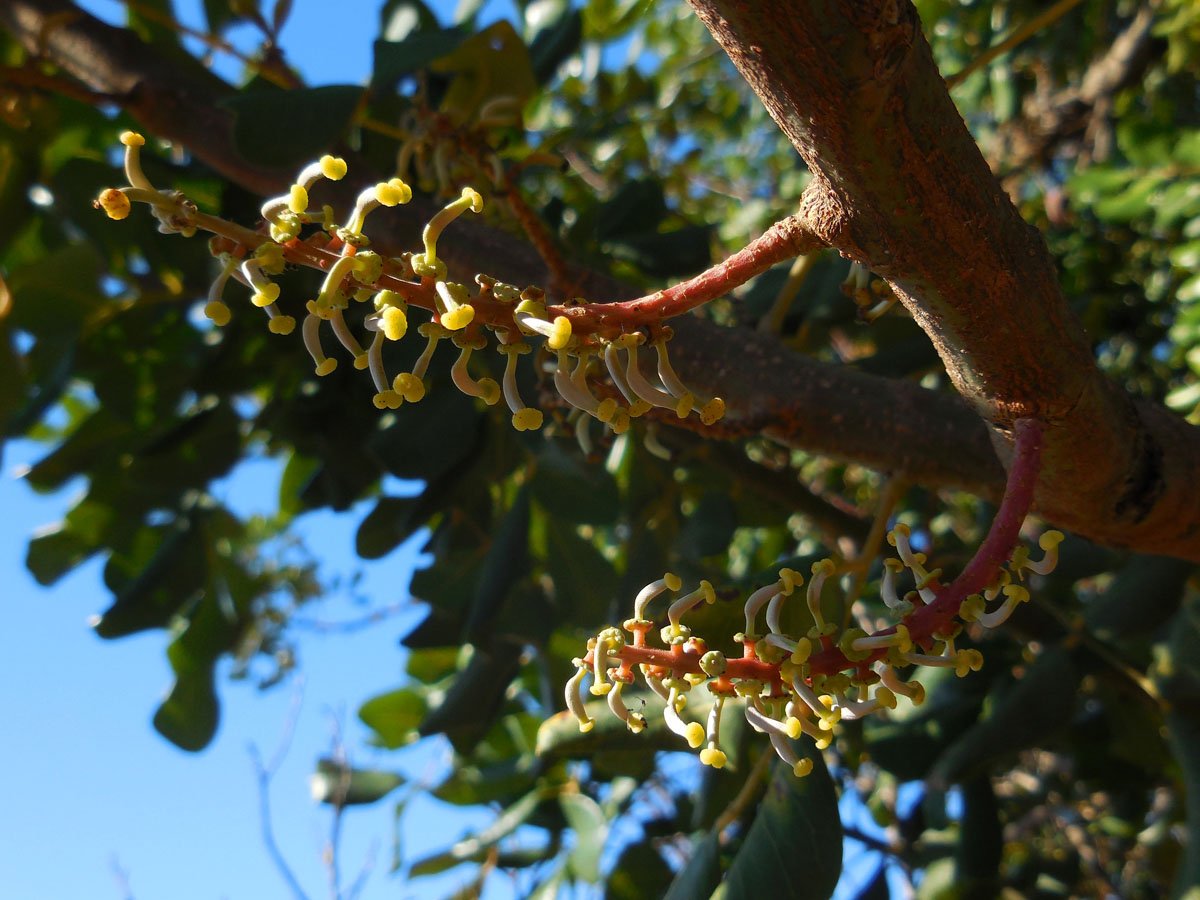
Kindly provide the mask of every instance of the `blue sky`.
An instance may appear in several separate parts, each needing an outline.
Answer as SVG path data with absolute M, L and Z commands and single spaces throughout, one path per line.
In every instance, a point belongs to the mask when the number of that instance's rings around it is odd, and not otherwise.
M 82 483 L 50 496 L 36 496 L 18 476 L 45 451 L 34 443 L 18 441 L 6 444 L 0 464 L 0 604 L 5 620 L 0 636 L 0 703 L 7 738 L 0 742 L 0 769 L 9 773 L 1 817 L 0 883 L 11 898 L 123 897 L 113 864 L 119 863 L 137 900 L 157 898 L 273 898 L 290 894 L 264 849 L 259 831 L 256 786 L 247 746 L 254 742 L 269 757 L 281 739 L 295 692 L 290 684 L 265 692 L 223 679 L 221 729 L 208 751 L 194 755 L 178 751 L 153 730 L 150 717 L 171 681 L 162 631 L 106 643 L 95 636 L 86 622 L 108 604 L 97 559 L 48 590 L 38 587 L 24 568 L 25 545 L 33 530 L 60 520 Z M 311 898 L 328 896 L 321 851 L 330 829 L 329 813 L 312 802 L 307 782 L 316 758 L 329 750 L 333 723 L 340 720 L 352 763 L 402 769 L 419 779 L 444 769 L 450 756 L 444 745 L 428 741 L 399 753 L 375 753 L 354 713 L 364 699 L 402 683 L 404 660 L 397 641 L 421 616 L 416 609 L 352 635 L 297 634 L 305 688 L 291 748 L 272 784 L 273 821 L 278 844 Z M 285 52 L 312 83 L 359 83 L 367 78 L 380 3 L 342 2 L 332 16 L 328 4 L 297 3 L 281 37 Z M 353 553 L 354 530 L 365 509 L 343 515 L 309 514 L 297 526 L 308 545 L 321 548 L 322 574 L 346 584 L 361 571 L 354 593 L 382 606 L 402 600 L 418 554 L 412 544 L 367 567 Z M 373 807 L 348 810 L 341 829 L 342 869 L 352 877 L 374 848 L 375 863 L 362 897 L 443 897 L 467 881 L 467 869 L 407 886 L 389 874 L 396 793 Z M 468 828 L 491 818 L 484 812 L 469 816 L 424 798 L 412 806 L 402 836 L 407 859 L 447 847 Z M 217 486 L 216 496 L 243 514 L 273 511 L 280 469 L 273 460 L 254 460 Z M 364 611 L 347 589 L 333 592 L 318 611 L 325 620 L 355 619 Z M 113 23 L 123 21 L 123 5 L 112 0 L 90 0 L 80 4 Z M 200 23 L 200 0 L 176 3 L 183 22 Z M 221 73 L 235 78 L 241 65 L 228 57 L 218 61 Z M 445 20 L 454 0 L 432 4 Z M 230 37 L 245 46 L 248 30 L 235 30 Z M 503 13 L 504 5 L 489 4 L 488 19 Z M 499 885 L 489 899 L 512 893 Z
M 195 755 L 176 750 L 153 730 L 149 719 L 171 681 L 162 631 L 107 643 L 97 638 L 86 623 L 109 602 L 100 578 L 102 560 L 92 560 L 50 590 L 39 588 L 23 567 L 24 547 L 33 530 L 57 522 L 83 487 L 80 483 L 51 496 L 35 496 L 18 476 L 45 451 L 29 441 L 8 442 L 0 459 L 0 607 L 0 707 L 8 740 L 0 742 L 0 768 L 9 773 L 1 820 L 0 883 L 12 898 L 124 897 L 113 866 L 120 865 L 137 900 L 289 897 L 290 893 L 262 844 L 255 780 L 247 748 L 252 742 L 269 758 L 282 738 L 296 691 L 290 683 L 264 693 L 247 684 L 221 681 L 222 725 L 210 749 Z M 272 784 L 272 819 L 278 845 L 310 898 L 329 896 L 321 852 L 329 833 L 330 814 L 311 801 L 307 782 L 316 758 L 329 750 L 333 723 L 338 721 L 353 764 L 403 770 L 414 778 L 430 778 L 449 764 L 449 749 L 434 740 L 397 753 L 377 753 L 354 715 L 362 700 L 402 683 L 404 658 L 397 641 L 421 616 L 414 608 L 367 630 L 346 634 L 296 633 L 305 687 L 290 749 Z M 333 621 L 359 618 L 363 595 L 380 607 L 401 601 L 419 555 L 414 541 L 379 562 L 365 564 L 353 554 L 354 531 L 366 511 L 308 514 L 296 529 L 310 547 L 319 547 L 323 577 L 356 587 L 335 590 L 314 615 Z M 312 84 L 364 82 L 370 69 L 379 3 L 343 0 L 330 15 L 331 5 L 297 1 L 281 36 L 285 53 Z M 443 898 L 469 881 L 466 869 L 408 884 L 390 874 L 394 805 L 403 789 L 373 807 L 348 810 L 342 828 L 341 867 L 350 878 L 371 854 L 376 859 L 362 897 Z M 403 852 L 408 860 L 445 847 L 492 817 L 486 812 L 465 813 L 424 798 L 412 802 L 402 829 Z M 281 466 L 271 459 L 249 460 L 213 490 L 217 498 L 242 515 L 273 512 Z M 115 0 L 87 0 L 80 4 L 113 23 L 123 21 L 123 6 Z M 175 4 L 185 24 L 201 24 L 201 0 L 181 0 Z M 483 8 L 483 22 L 511 15 L 512 3 L 492 1 Z M 494 879 L 484 900 L 513 897 L 512 886 Z M 219 56 L 217 70 L 236 80 L 241 63 Z M 456 0 L 429 3 L 445 22 L 451 19 Z M 229 36 L 241 46 L 253 45 L 253 31 L 236 28 Z

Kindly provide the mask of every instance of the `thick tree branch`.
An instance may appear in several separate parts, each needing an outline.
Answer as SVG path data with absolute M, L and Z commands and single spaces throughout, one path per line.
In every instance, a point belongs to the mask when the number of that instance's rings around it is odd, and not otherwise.
M 1010 446 L 1012 422 L 1026 416 L 1047 422 L 1044 468 L 1036 496 L 1037 508 L 1051 521 L 1103 542 L 1200 559 L 1200 494 L 1194 482 L 1200 463 L 1200 431 L 1159 407 L 1135 401 L 1096 370 L 1086 337 L 1061 294 L 1053 261 L 1037 231 L 1024 222 L 992 174 L 948 95 L 913 7 L 907 0 L 879 0 L 850 4 L 828 0 L 745 2 L 689 0 L 815 174 L 800 211 L 810 229 L 887 280 L 933 342 L 958 390 L 994 428 L 1000 445 Z
M 1199 555 L 1195 492 L 1177 491 L 1173 514 L 1161 496 L 1167 485 L 1185 483 L 1182 473 L 1195 458 L 1194 431 L 1157 406 L 1133 403 L 1093 371 L 1087 347 L 1052 283 L 1053 270 L 1035 232 L 1019 220 L 981 162 L 983 176 L 968 163 L 979 155 L 948 100 L 914 20 L 899 17 L 887 33 L 905 35 L 910 43 L 853 45 L 867 56 L 857 62 L 860 104 L 841 107 L 849 92 L 836 78 L 818 108 L 821 117 L 838 120 L 839 148 L 858 140 L 861 154 L 843 179 L 844 152 L 808 195 L 802 214 L 810 229 L 893 280 L 952 364 L 951 370 L 973 403 L 1003 427 L 1019 415 L 1038 415 L 1049 423 L 1044 466 L 1054 475 L 1039 486 L 1038 504 L 1054 522 L 1102 542 L 1192 557 Z M 721 432 L 730 436 L 763 433 L 791 446 L 904 474 L 914 482 L 961 487 L 997 500 L 1005 479 L 984 426 L 958 398 L 824 364 L 791 352 L 769 337 L 685 317 L 676 320 L 672 355 L 681 373 L 697 389 L 726 397 L 729 410 Z M 262 194 L 282 193 L 293 175 L 247 167 L 230 145 L 227 121 L 202 123 L 228 87 L 210 76 L 175 67 L 127 32 L 100 24 L 63 0 L 17 1 L 0 8 L 0 19 L 34 52 L 42 53 L 96 91 L 109 93 L 150 131 L 176 139 L 234 182 Z M 443 253 L 453 275 L 467 281 L 480 269 L 515 284 L 546 283 L 545 266 L 530 247 L 497 229 L 464 221 Z M 943 147 L 924 114 L 912 112 L 901 137 L 910 144 L 919 135 L 946 169 L 946 186 L 904 147 L 880 154 L 863 127 L 889 134 L 881 109 L 906 111 L 904 98 L 895 91 L 924 66 L 917 90 L 943 94 L 931 121 L 949 111 L 962 135 Z M 373 237 L 383 249 L 412 249 L 433 206 L 419 200 L 379 221 Z M 581 273 L 580 292 L 594 299 L 630 300 L 637 294 L 601 275 Z M 995 248 L 975 257 L 976 238 L 996 215 L 1004 220 L 1003 261 L 1013 270 L 996 272 Z M 923 191 L 936 200 L 948 193 L 958 214 L 939 221 L 921 244 Z M 889 186 L 907 196 L 913 208 L 870 206 L 896 197 L 864 195 L 864 204 L 842 203 L 864 181 L 878 191 Z M 798 53 L 787 51 L 784 85 L 803 75 Z M 763 19 L 781 24 L 793 17 L 789 7 Z M 923 177 L 915 186 L 897 183 L 909 169 Z M 759 56 L 777 40 L 746 43 Z M 968 173 L 956 170 L 965 138 Z M 1096 448 L 1111 447 L 1102 466 L 1095 466 Z M 973 192 L 982 176 L 993 186 L 981 196 Z M 75 10 L 76 14 L 49 25 L 52 13 Z M 908 288 L 899 278 L 910 266 L 916 274 Z M 1027 348 L 1054 348 L 1044 361 Z M 980 203 L 987 215 L 969 224 Z M 1083 420 L 1099 411 L 1094 427 Z M 1035 284 L 1042 294 L 1022 293 Z M 1113 493 L 1104 499 L 1097 484 Z

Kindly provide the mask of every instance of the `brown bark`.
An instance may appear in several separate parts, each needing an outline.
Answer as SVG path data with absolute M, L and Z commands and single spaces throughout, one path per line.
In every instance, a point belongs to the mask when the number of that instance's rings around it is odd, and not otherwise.
M 992 174 L 948 95 L 912 4 L 898 0 L 844 3 L 827 0 L 745 2 L 689 0 L 815 174 L 800 208 L 807 225 L 841 251 L 886 278 L 933 342 L 957 389 L 992 427 L 1001 449 L 1011 444 L 1011 424 L 1019 417 L 1035 417 L 1048 424 L 1043 472 L 1036 495 L 1038 510 L 1054 523 L 1107 543 L 1200 560 L 1200 491 L 1195 490 L 1195 474 L 1200 468 L 1200 431 L 1155 405 L 1133 399 L 1096 369 L 1086 336 L 1062 297 L 1052 260 L 1038 231 L 1024 222 Z

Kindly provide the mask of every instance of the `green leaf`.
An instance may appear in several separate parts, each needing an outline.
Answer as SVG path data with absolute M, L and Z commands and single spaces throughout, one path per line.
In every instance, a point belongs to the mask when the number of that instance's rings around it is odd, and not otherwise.
M 355 547 L 357 555 L 365 559 L 378 559 L 384 557 L 412 534 L 420 524 L 413 515 L 420 499 L 416 497 L 381 497 L 375 507 L 364 519 L 356 532 Z
M 679 870 L 662 900 L 693 900 L 693 898 L 708 898 L 719 885 L 721 877 L 719 836 L 711 831 L 705 834 L 693 837 L 691 844 L 691 854 L 686 864 Z
M 532 786 L 540 767 L 535 756 L 531 754 L 523 754 L 494 764 L 478 766 L 461 764 L 439 785 L 432 791 L 432 795 L 445 802 L 460 805 L 480 805 L 489 803 L 510 801 L 513 796 L 527 792 Z
M 539 84 L 545 84 L 553 77 L 562 63 L 579 49 L 582 40 L 583 24 L 583 16 L 579 10 L 567 8 L 554 24 L 544 27 L 539 30 L 530 47 L 530 60 L 534 76 Z
M 95 546 L 86 541 L 64 523 L 60 523 L 53 530 L 41 532 L 30 541 L 27 547 L 25 563 L 27 568 L 40 585 L 49 586 L 82 563 L 96 550 Z
M 985 771 L 990 765 L 1011 754 L 1038 744 L 1069 725 L 1074 711 L 1078 685 L 1082 675 L 1067 648 L 1056 647 L 1046 651 L 1027 671 L 1023 678 L 994 700 L 990 715 L 970 728 L 942 754 L 926 778 L 930 784 L 943 788 Z
M 604 243 L 604 249 L 613 256 L 632 263 L 649 276 L 661 278 L 694 274 L 705 269 L 711 264 L 712 256 L 711 242 L 712 225 L 688 225 L 670 232 L 630 233 L 615 236 Z
M 438 19 L 422 0 L 387 0 L 380 12 L 379 36 L 386 42 L 400 42 L 412 34 L 421 31 L 438 28 Z
M 406 404 L 391 418 L 391 423 L 372 434 L 367 444 L 368 449 L 390 473 L 400 478 L 431 481 L 453 470 L 474 451 L 480 440 L 482 419 L 470 398 L 456 390 L 447 390 L 416 404 Z
M 652 231 L 667 213 L 666 203 L 661 185 L 655 179 L 639 179 L 623 182 L 613 197 L 603 203 L 597 213 L 594 226 L 594 236 L 598 241 L 618 240 L 631 233 L 644 233 Z
M 458 27 L 433 30 L 416 30 L 401 39 L 375 41 L 374 46 L 374 63 L 372 79 L 372 89 L 391 89 L 402 77 L 426 68 L 434 61 L 454 51 L 467 38 L 467 33 Z
M 559 607 L 572 610 L 574 620 L 589 623 L 601 621 L 607 617 L 619 583 L 619 577 L 614 567 L 592 543 L 579 536 L 572 527 L 553 520 L 546 525 L 546 569 L 552 580 Z
M 317 763 L 316 772 L 308 778 L 313 799 L 317 802 L 337 806 L 364 805 L 376 802 L 407 781 L 403 776 L 394 772 L 353 768 L 338 760 L 323 757 Z
M 165 626 L 182 606 L 189 603 L 204 587 L 209 574 L 204 543 L 194 521 L 179 518 L 170 528 L 143 529 L 136 535 L 133 553 L 111 555 L 105 570 L 105 581 L 114 594 L 113 602 L 96 621 L 94 627 L 100 637 L 110 639 L 122 637 L 141 631 Z
M 417 738 L 416 729 L 427 710 L 425 700 L 413 690 L 404 688 L 379 695 L 366 701 L 360 708 L 358 714 L 361 721 L 370 728 L 383 746 L 389 749 L 396 749 L 412 742 Z
M 1114 642 L 1150 634 L 1167 621 L 1177 610 L 1188 579 L 1196 564 L 1169 557 L 1137 555 L 1129 559 L 1106 590 L 1087 604 L 1083 610 L 1088 630 L 1105 642 Z
M 289 90 L 257 90 L 238 94 L 220 101 L 235 116 L 231 135 L 236 149 L 250 163 L 271 167 L 295 167 L 315 158 L 342 138 L 363 95 L 363 88 L 352 85 L 329 85 L 320 87 Z
M 153 725 L 162 735 L 182 749 L 197 752 L 207 746 L 215 733 L 218 724 L 219 706 L 214 683 L 214 669 L 217 658 L 232 647 L 243 624 L 236 610 L 212 589 L 198 602 L 168 648 L 168 658 L 177 678 L 169 694 L 154 715 Z
M 568 857 L 570 870 L 575 877 L 590 883 L 596 883 L 600 876 L 599 865 L 608 833 L 608 822 L 603 810 L 592 798 L 582 794 L 561 794 L 558 800 L 568 824 L 575 833 L 575 844 Z
M 467 667 L 458 676 L 440 704 L 429 711 L 420 723 L 419 732 L 421 736 L 444 732 L 459 753 L 468 753 L 485 736 L 499 714 L 508 686 L 519 671 L 520 645 L 496 641 L 492 650 L 476 646 Z
M 698 504 L 686 517 L 677 539 L 677 545 L 682 553 L 694 559 L 725 553 L 738 524 L 736 507 L 728 493 L 714 491 L 705 493 Z
M 785 896 L 792 900 L 824 900 L 831 896 L 841 874 L 842 836 L 836 789 L 821 755 L 809 740 L 793 744 L 814 762 L 813 773 L 803 778 L 796 778 L 788 766 L 777 762 L 765 796 L 740 850 L 730 867 L 726 882 L 726 900 L 757 900 L 762 897 Z
M 956 883 L 964 889 L 964 896 L 971 897 L 995 896 L 1003 848 L 1003 830 L 997 802 L 988 775 L 980 775 L 966 781 L 962 786 L 963 813 L 960 836 L 955 858 L 956 872 Z
M 893 716 L 886 720 L 871 718 L 864 724 L 864 736 L 873 761 L 902 781 L 923 779 L 931 766 L 953 741 L 977 721 L 988 689 L 986 671 L 970 678 L 958 679 L 949 668 L 922 675 L 920 680 L 926 685 L 927 697 L 925 704 L 919 708 L 909 707 L 910 713 L 903 717 Z
M 537 86 L 525 44 L 508 21 L 499 21 L 465 40 L 460 46 L 431 65 L 433 72 L 454 75 L 439 105 L 442 111 L 458 121 L 470 121 L 489 100 L 505 97 L 515 98 L 522 103 L 536 92 Z
M 537 458 L 537 467 L 530 484 L 531 496 L 555 518 L 567 523 L 584 524 L 613 524 L 620 513 L 620 496 L 616 482 L 603 467 L 586 464 L 575 455 L 568 455 L 554 443 L 548 442 Z
M 483 564 L 483 568 L 467 622 L 467 638 L 472 641 L 480 640 L 502 608 L 513 586 L 529 572 L 528 540 L 530 519 L 529 492 L 524 484 L 519 490 L 511 508 L 497 525 Z
M 475 835 L 458 842 L 450 850 L 428 856 L 414 863 L 410 871 L 410 878 L 439 873 L 467 861 L 482 861 L 490 848 L 506 837 L 527 821 L 548 795 L 546 788 L 538 788 L 528 793 L 509 807 L 487 828 Z

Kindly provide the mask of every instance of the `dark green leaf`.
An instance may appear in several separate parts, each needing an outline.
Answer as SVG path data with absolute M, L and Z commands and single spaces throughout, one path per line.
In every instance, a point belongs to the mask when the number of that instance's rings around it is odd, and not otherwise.
M 694 274 L 707 268 L 711 263 L 712 255 L 711 244 L 712 226 L 702 225 L 685 227 L 665 233 L 629 233 L 612 237 L 605 244 L 605 249 L 615 257 L 632 263 L 649 276 L 662 278 Z
M 374 89 L 390 89 L 403 77 L 425 68 L 432 62 L 454 51 L 467 38 L 467 33 L 458 27 L 433 30 L 416 30 L 401 39 L 376 41 L 374 45 L 374 62 L 372 85 Z
M 666 214 L 667 209 L 661 185 L 653 179 L 641 179 L 624 182 L 614 196 L 601 206 L 595 220 L 594 233 L 597 240 L 623 239 L 627 234 L 651 232 Z
M 620 509 L 620 498 L 616 482 L 603 467 L 585 464 L 576 456 L 567 454 L 554 443 L 549 442 L 538 456 L 536 471 L 530 485 L 531 496 L 553 516 L 567 523 L 611 524 L 618 516 Z
M 720 882 L 721 874 L 719 836 L 711 831 L 700 836 L 694 837 L 691 843 L 691 855 L 687 862 L 676 875 L 662 900 L 690 900 L 710 897 Z
M 988 775 L 979 775 L 962 783 L 963 812 L 959 844 L 956 853 L 956 881 L 962 889 L 964 898 L 982 898 L 995 896 L 1003 848 L 1003 830 L 996 798 Z
M 567 8 L 555 23 L 541 29 L 530 46 L 530 60 L 534 75 L 539 84 L 544 84 L 552 77 L 563 62 L 578 50 L 581 43 L 583 26 L 583 17 L 581 11 Z
M 458 676 L 440 704 L 431 710 L 420 722 L 419 731 L 421 737 L 444 732 L 459 753 L 468 753 L 486 734 L 499 713 L 508 686 L 519 670 L 520 646 L 497 642 L 495 646 L 487 650 L 477 646 L 466 668 Z
M 770 896 L 785 896 L 792 900 L 824 900 L 831 896 L 841 874 L 842 836 L 836 789 L 821 755 L 808 739 L 794 744 L 815 763 L 812 773 L 804 778 L 796 778 L 788 766 L 777 763 L 758 813 L 729 871 L 726 883 L 726 900 L 750 900 Z
M 396 690 L 371 698 L 360 707 L 358 715 L 361 721 L 372 729 L 381 744 L 389 749 L 396 749 L 406 745 L 417 738 L 416 729 L 426 711 L 426 701 L 413 690 L 405 688 Z
M 309 779 L 313 799 L 318 802 L 338 806 L 364 805 L 374 803 L 405 782 L 404 776 L 393 772 L 353 768 L 338 760 L 323 757 L 317 763 L 316 771 Z
M 475 643 L 485 637 L 490 625 L 501 610 L 513 586 L 529 572 L 528 538 L 530 518 L 529 494 L 526 486 L 521 486 L 511 508 L 497 525 L 487 552 L 478 586 L 467 621 L 467 638 Z
M 508 808 L 488 827 L 472 837 L 460 841 L 447 851 L 429 856 L 415 862 L 410 871 L 411 877 L 434 874 L 468 861 L 482 861 L 489 849 L 528 820 L 547 796 L 546 790 L 540 788 L 530 792 Z
M 374 508 L 361 523 L 356 533 L 355 544 L 357 554 L 364 559 L 377 559 L 386 555 L 413 533 L 420 523 L 412 522 L 412 513 L 418 504 L 418 498 L 383 497 L 378 500 Z
M 25 564 L 37 582 L 45 587 L 51 585 L 86 560 L 96 550 L 95 546 L 82 539 L 79 534 L 68 528 L 64 522 L 53 530 L 42 532 L 30 540 L 27 548 Z
M 568 857 L 570 870 L 574 877 L 590 883 L 598 882 L 600 876 L 599 865 L 608 833 L 607 817 L 595 800 L 583 794 L 563 793 L 558 800 L 568 824 L 575 832 L 575 843 Z
M 269 167 L 294 167 L 318 156 L 342 138 L 363 95 L 363 88 L 352 85 L 328 85 L 284 91 L 252 91 L 228 97 L 222 103 L 234 116 L 232 135 L 237 150 L 248 162 Z
M 1138 555 L 1131 558 L 1118 572 L 1109 588 L 1085 606 L 1087 629 L 1106 643 L 1148 634 L 1156 630 L 1176 612 L 1188 578 L 1196 564 L 1169 557 Z
M 686 517 L 677 541 L 681 552 L 692 558 L 700 558 L 725 552 L 738 524 L 736 507 L 728 493 L 708 492 Z
M 930 784 L 944 787 L 985 771 L 993 763 L 1015 752 L 1034 746 L 1069 725 L 1073 714 L 1081 674 L 1068 649 L 1057 647 L 1045 652 L 1028 670 L 1023 678 L 994 700 L 990 715 L 970 728 L 942 754 L 928 776 Z

